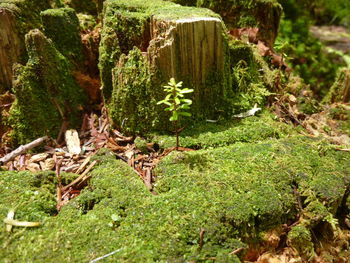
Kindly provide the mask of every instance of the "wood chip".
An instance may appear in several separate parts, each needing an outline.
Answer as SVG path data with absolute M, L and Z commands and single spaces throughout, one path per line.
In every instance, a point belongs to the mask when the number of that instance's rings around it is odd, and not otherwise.
M 29 165 L 28 163 L 27 169 L 32 172 L 36 172 L 41 170 L 41 168 L 39 164 L 35 163 L 30 163 Z
M 69 153 L 74 154 L 80 154 L 81 150 L 80 144 L 80 140 L 78 134 L 79 133 L 75 130 L 71 129 L 72 130 L 67 130 L 65 134 L 65 138 Z
M 34 155 L 30 158 L 30 162 L 35 162 L 37 163 L 46 159 L 49 155 L 48 153 L 40 153 L 35 155 Z

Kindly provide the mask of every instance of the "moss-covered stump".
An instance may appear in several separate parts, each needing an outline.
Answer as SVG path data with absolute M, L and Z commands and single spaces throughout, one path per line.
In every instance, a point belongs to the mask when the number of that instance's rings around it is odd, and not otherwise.
M 216 113 L 224 111 L 226 97 L 229 96 L 230 81 L 229 70 L 229 63 L 226 63 L 228 47 L 223 23 L 216 14 L 206 9 L 183 7 L 169 2 L 157 1 L 147 3 L 137 0 L 133 1 L 109 1 L 105 2 L 104 25 L 100 50 L 100 66 L 103 85 L 103 92 L 107 102 L 112 95 L 110 107 L 111 115 L 115 125 L 130 133 L 140 133 L 153 129 L 160 129 L 167 130 L 171 129 L 167 121 L 169 117 L 163 112 L 162 107 L 154 104 L 164 97 L 162 85 L 166 84 L 172 76 L 178 81 L 183 80 L 185 86 L 194 88 L 192 111 L 194 118 L 215 118 Z M 130 50 L 135 46 L 137 47 L 131 53 Z
M 350 102 L 350 69 L 344 68 L 340 70 L 339 71 L 337 77 L 334 84 L 333 85 L 330 89 L 328 93 L 325 97 L 323 101 L 324 103 L 328 103 L 328 104 L 337 102 L 341 102 L 345 103 Z
M 259 39 L 263 40 L 272 47 L 277 36 L 281 17 L 282 15 L 282 8 L 277 0 L 256 0 L 252 1 L 240 0 L 228 0 L 224 1 L 218 0 L 193 0 L 189 1 L 185 0 L 168 0 L 170 1 L 184 5 L 196 6 L 201 7 L 209 8 L 221 15 L 225 23 L 229 29 L 234 28 L 254 27 L 259 28 L 258 37 Z
M 59 8 L 57 9 L 49 9 L 41 12 L 41 16 L 45 35 L 53 41 L 58 51 L 66 57 L 73 63 L 77 66 L 82 63 L 83 59 L 83 55 L 82 44 L 80 36 L 80 28 L 79 21 L 74 9 L 68 8 Z
M 18 64 L 15 69 L 15 77 L 13 90 L 16 96 L 16 99 L 11 109 L 9 121 L 13 129 L 13 138 L 16 143 L 24 143 L 47 134 L 56 138 L 63 121 L 69 122 L 70 126 L 74 127 L 77 123 L 79 115 L 79 111 L 84 104 L 85 96 L 82 90 L 76 83 L 71 74 L 72 66 L 66 58 L 56 49 L 51 40 L 47 39 L 39 30 L 32 30 L 26 36 L 25 41 L 29 59 L 25 66 Z
M 41 10 L 50 8 L 49 1 L 43 0 L 0 0 L 0 56 L 0 94 L 6 90 L 10 90 L 12 86 L 12 80 L 13 72 L 12 68 L 15 63 L 19 62 L 24 63 L 26 60 L 26 54 L 24 42 L 24 35 L 31 29 L 40 27 L 41 22 L 39 14 Z
M 162 160 L 156 170 L 157 180 L 155 187 L 156 195 L 149 193 L 136 173 L 128 166 L 107 152 L 101 152 L 97 158 L 99 165 L 92 171 L 89 186 L 76 198 L 63 208 L 56 217 L 54 208 L 55 182 L 52 175 L 7 172 L 0 174 L 0 217 L 5 218 L 10 208 L 16 208 L 15 219 L 21 221 L 28 220 L 42 222 L 42 227 L 28 229 L 13 228 L 13 232 L 0 231 L 0 239 L 4 241 L 0 249 L 0 256 L 4 262 L 86 262 L 115 251 L 116 253 L 105 259 L 106 262 L 239 262 L 243 261 L 250 245 L 254 246 L 264 240 L 266 231 L 299 222 L 289 232 L 282 234 L 288 237 L 287 242 L 307 262 L 324 238 L 321 226 L 337 226 L 336 217 L 341 220 L 350 184 L 350 172 L 348 152 L 335 151 L 326 141 L 293 135 L 265 136 L 263 131 L 257 130 L 258 135 L 247 142 L 234 142 L 228 138 L 226 146 L 190 152 L 173 152 Z M 235 256 L 229 253 L 243 247 L 242 252 Z M 345 244 L 337 254 L 347 253 Z M 272 125 L 276 124 L 270 119 L 261 119 Z M 227 134 L 239 132 L 227 128 Z M 250 123 L 244 123 L 242 127 L 250 128 Z M 317 241 L 311 233 L 316 233 Z M 277 126 L 276 131 L 284 128 Z
M 191 108 L 192 120 L 200 120 L 207 119 L 216 120 L 222 117 L 229 117 L 244 110 L 250 109 L 255 103 L 261 105 L 274 85 L 274 74 L 254 48 L 239 41 L 231 41 L 219 16 L 208 9 L 181 6 L 170 2 L 158 0 L 146 3 L 140 0 L 126 1 L 110 1 L 105 2 L 104 19 L 100 49 L 100 60 L 99 64 L 105 100 L 109 105 L 110 115 L 114 125 L 125 132 L 133 134 L 146 133 L 153 130 L 166 131 L 172 131 L 173 127 L 169 122 L 169 114 L 163 111 L 162 106 L 155 104 L 165 97 L 162 86 L 166 84 L 171 77 L 184 82 L 184 87 L 193 88 L 194 92 L 190 97 L 193 101 Z

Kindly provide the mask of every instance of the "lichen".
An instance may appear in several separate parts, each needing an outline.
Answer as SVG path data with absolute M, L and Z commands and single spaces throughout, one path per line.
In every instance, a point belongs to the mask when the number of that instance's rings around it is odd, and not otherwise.
M 57 51 L 52 42 L 48 39 L 38 30 L 32 30 L 26 36 L 26 46 L 29 57 L 28 63 L 24 66 L 17 64 L 13 91 L 17 97 L 11 109 L 10 116 L 8 121 L 11 125 L 13 129 L 13 139 L 15 143 L 24 143 L 47 134 L 56 138 L 63 121 L 67 121 L 72 128 L 77 124 L 79 115 L 79 109 L 85 100 L 85 96 L 80 88 L 76 83 L 71 74 L 72 66 L 62 54 Z

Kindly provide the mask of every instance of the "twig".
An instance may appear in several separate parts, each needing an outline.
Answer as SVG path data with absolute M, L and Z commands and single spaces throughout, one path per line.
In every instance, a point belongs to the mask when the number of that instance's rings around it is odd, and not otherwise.
M 229 253 L 231 255 L 235 255 L 242 251 L 243 250 L 245 249 L 242 247 L 237 249 L 236 249 Z
M 199 243 L 199 247 L 198 250 L 200 251 L 202 248 L 204 244 L 204 239 L 205 229 L 201 228 L 200 235 Z
M 114 254 L 121 251 L 122 250 L 124 249 L 122 248 L 119 249 L 105 255 L 95 259 L 89 262 L 90 263 L 94 263 L 101 260 Z
M 62 189 L 62 191 L 66 192 L 65 191 L 74 185 L 78 183 L 82 180 L 83 180 L 86 175 L 93 167 L 97 162 L 96 160 L 92 162 L 84 172 L 83 174 L 82 174 L 76 179 L 72 182 L 66 186 L 65 185 Z
M 60 168 L 62 164 L 63 160 L 63 159 L 56 161 L 56 175 L 58 183 L 57 188 L 57 208 L 59 208 L 62 198 L 62 182 L 60 172 Z
M 15 150 L 1 158 L 0 159 L 0 165 L 3 164 L 4 164 L 12 160 L 18 156 L 25 153 L 27 151 L 31 149 L 36 147 L 41 144 L 45 141 L 48 140 L 48 136 L 44 136 L 35 140 L 30 143 L 23 145 L 20 146 Z

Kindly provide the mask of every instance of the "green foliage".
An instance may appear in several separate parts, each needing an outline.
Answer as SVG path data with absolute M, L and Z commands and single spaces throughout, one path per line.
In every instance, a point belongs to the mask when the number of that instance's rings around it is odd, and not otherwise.
M 298 75 L 304 79 L 305 83 L 310 85 L 311 90 L 320 98 L 326 95 L 326 93 L 332 84 L 335 78 L 337 70 L 344 65 L 337 60 L 337 54 L 327 52 L 327 51 L 321 42 L 310 34 L 309 27 L 315 23 L 312 16 L 312 12 L 310 11 L 316 2 L 321 2 L 316 0 L 308 1 L 288 0 L 286 1 L 280 1 L 284 9 L 285 15 L 282 19 L 276 45 L 281 45 L 281 43 L 287 43 L 284 47 L 283 52 L 287 54 L 286 62 L 291 65 L 293 69 Z M 333 2 L 330 5 L 336 6 Z
M 171 112 L 171 116 L 168 121 L 174 122 L 176 137 L 177 141 L 176 142 L 176 147 L 179 147 L 179 140 L 178 123 L 180 116 L 187 117 L 191 117 L 191 113 L 185 111 L 190 110 L 190 106 L 193 100 L 184 98 L 185 94 L 191 93 L 195 90 L 186 88 L 181 89 L 183 81 L 176 83 L 175 79 L 171 78 L 167 85 L 164 86 L 164 92 L 167 94 L 165 98 L 156 104 L 165 104 L 167 107 L 163 110 Z
M 156 103 L 159 105 L 160 104 L 164 104 L 168 106 L 163 110 L 172 112 L 171 113 L 171 117 L 168 119 L 171 121 L 178 121 L 180 116 L 189 117 L 191 116 L 191 113 L 185 111 L 190 109 L 190 105 L 192 104 L 192 100 L 184 98 L 184 94 L 192 93 L 195 90 L 186 88 L 181 89 L 183 82 L 176 83 L 175 79 L 171 78 L 168 84 L 169 85 L 164 86 L 164 92 L 167 93 L 166 97 L 162 100 Z

